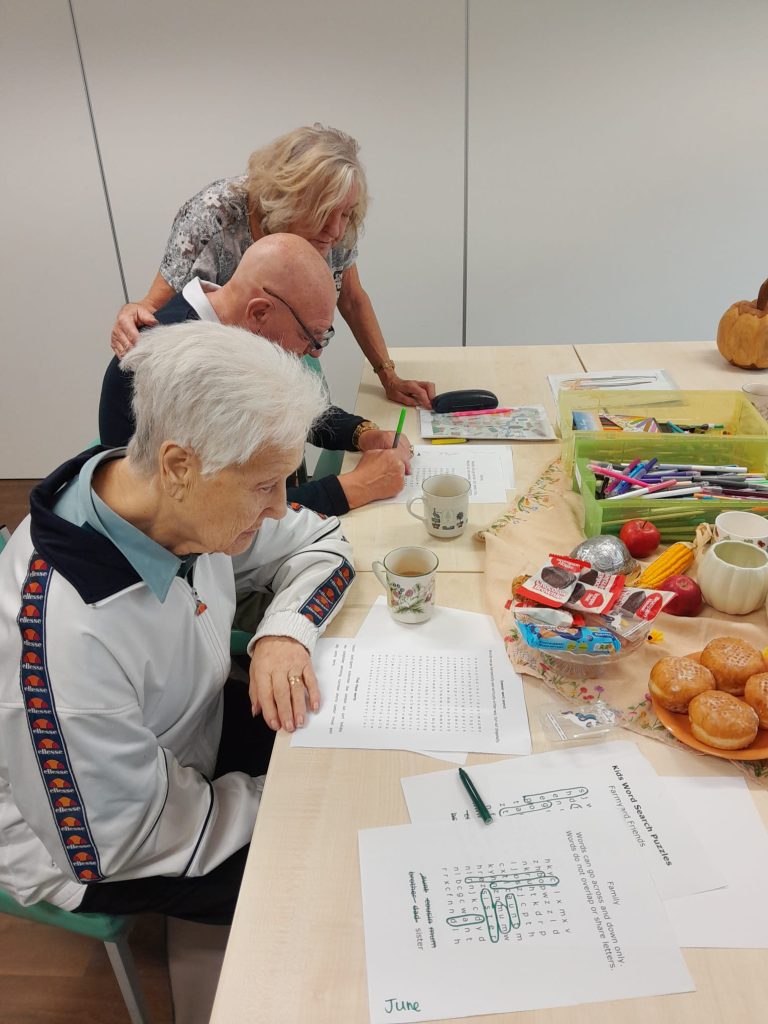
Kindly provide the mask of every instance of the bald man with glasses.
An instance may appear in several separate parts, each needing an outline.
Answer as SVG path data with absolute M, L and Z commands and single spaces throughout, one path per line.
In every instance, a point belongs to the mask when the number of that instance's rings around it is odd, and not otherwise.
M 221 287 L 194 277 L 177 296 L 153 315 L 161 325 L 196 319 L 242 327 L 299 356 L 319 357 L 334 336 L 333 319 L 336 307 L 336 289 L 328 265 L 310 243 L 294 234 L 266 235 L 249 247 L 230 280 Z M 397 448 L 393 450 L 394 432 L 381 430 L 374 423 L 334 406 L 306 439 L 317 447 L 339 451 L 362 451 L 362 458 L 352 472 L 311 480 L 289 480 L 287 499 L 324 514 L 337 516 L 372 501 L 393 496 L 402 489 L 404 474 L 410 470 L 410 441 L 402 434 Z M 117 358 L 113 358 L 104 376 L 99 409 L 99 430 L 101 443 L 113 447 L 124 447 L 134 432 L 134 422 L 131 404 L 131 374 L 122 372 Z

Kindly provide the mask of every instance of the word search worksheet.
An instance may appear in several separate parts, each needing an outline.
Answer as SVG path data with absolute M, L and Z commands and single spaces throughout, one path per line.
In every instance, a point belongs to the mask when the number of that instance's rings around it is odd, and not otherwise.
M 578 817 L 586 811 L 597 809 L 620 824 L 639 850 L 663 900 L 725 887 L 727 879 L 721 869 L 713 862 L 679 802 L 662 789 L 659 778 L 634 743 L 619 741 L 573 750 L 553 751 L 525 758 L 474 766 L 469 770 L 489 812 L 500 821 L 510 817 Z M 470 821 L 478 831 L 486 827 L 469 803 L 456 771 L 440 771 L 404 778 L 401 782 L 412 822 L 447 821 Z
M 438 823 L 366 830 L 358 833 L 371 1022 L 375 1024 L 470 1016 L 688 991 L 694 988 L 654 885 L 620 822 L 589 811 L 578 818 L 511 818 L 480 831 L 465 823 Z
M 321 694 L 321 707 L 292 738 L 292 746 L 386 749 L 415 749 L 501 753 L 530 753 L 530 737 L 524 703 L 521 708 L 519 679 L 506 657 L 500 640 L 493 646 L 418 652 L 388 647 L 370 647 L 346 639 L 325 639 L 318 642 L 315 658 L 315 669 Z

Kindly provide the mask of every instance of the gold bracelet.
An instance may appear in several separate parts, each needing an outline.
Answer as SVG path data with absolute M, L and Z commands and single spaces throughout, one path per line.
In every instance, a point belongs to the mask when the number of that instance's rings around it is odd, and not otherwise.
M 353 450 L 360 451 L 359 440 L 362 434 L 370 430 L 378 430 L 380 429 L 378 425 L 372 421 L 367 420 L 363 420 L 355 429 L 352 436 L 352 440 Z
M 373 367 L 374 373 L 379 374 L 381 371 L 389 369 L 394 370 L 395 368 L 395 364 L 393 360 L 387 359 L 378 365 Z

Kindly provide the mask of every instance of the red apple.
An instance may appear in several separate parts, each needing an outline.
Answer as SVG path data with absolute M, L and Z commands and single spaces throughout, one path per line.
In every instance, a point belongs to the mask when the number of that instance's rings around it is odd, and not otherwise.
M 671 592 L 676 595 L 665 605 L 663 610 L 671 615 L 690 617 L 697 615 L 702 608 L 703 600 L 701 589 L 695 581 L 684 575 L 672 575 L 657 588 L 661 591 Z
M 638 558 L 643 558 L 655 551 L 659 546 L 661 539 L 660 531 L 651 521 L 635 519 L 629 521 L 622 526 L 619 535 L 620 540 L 624 543 L 633 557 Z

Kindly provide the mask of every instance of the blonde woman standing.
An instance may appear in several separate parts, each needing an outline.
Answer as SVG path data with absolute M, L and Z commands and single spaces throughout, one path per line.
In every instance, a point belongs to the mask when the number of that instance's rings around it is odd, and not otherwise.
M 317 124 L 294 130 L 251 154 L 245 176 L 217 180 L 188 200 L 177 213 L 157 276 L 143 300 L 123 306 L 112 329 L 111 346 L 120 357 L 135 343 L 140 328 L 156 324 L 154 312 L 164 305 L 194 276 L 218 285 L 228 282 L 246 249 L 260 237 L 278 232 L 290 232 L 308 240 L 328 262 L 336 283 L 339 308 L 364 354 L 375 370 L 389 399 L 397 403 L 429 407 L 435 389 L 432 382 L 400 379 L 390 357 L 370 299 L 362 286 L 356 265 L 358 234 L 364 220 L 368 198 L 366 177 L 358 156 L 359 144 L 344 132 Z

